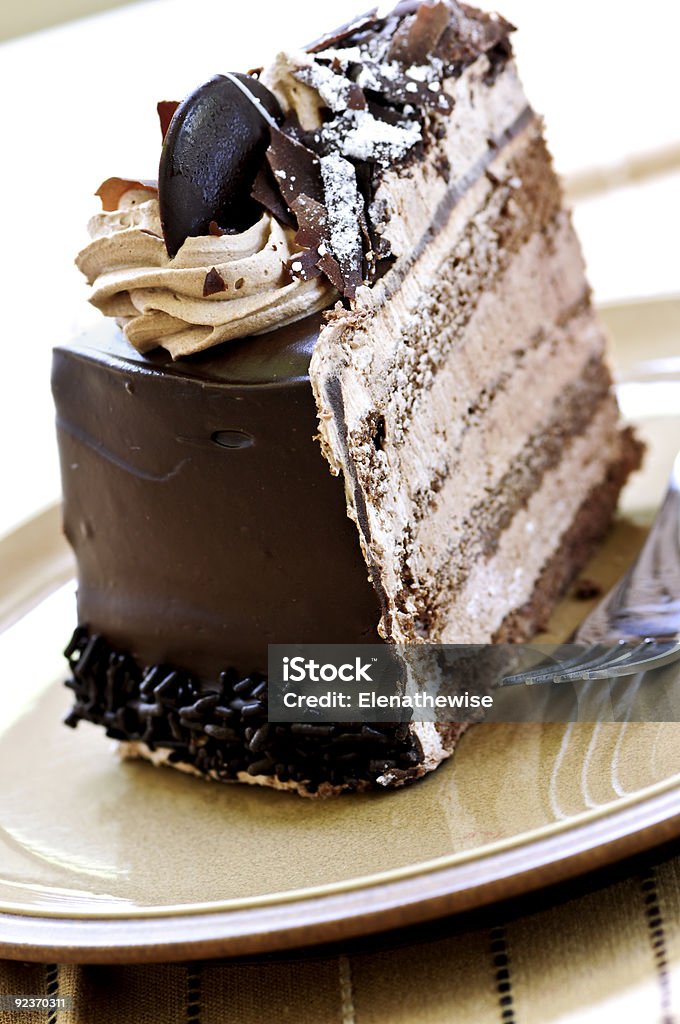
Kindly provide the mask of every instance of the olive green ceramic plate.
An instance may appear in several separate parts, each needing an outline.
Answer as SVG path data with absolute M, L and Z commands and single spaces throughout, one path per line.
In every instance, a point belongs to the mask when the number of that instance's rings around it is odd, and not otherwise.
M 480 726 L 468 731 L 454 759 L 424 781 L 404 791 L 315 802 L 255 788 L 211 784 L 142 763 L 119 763 L 103 734 L 85 723 L 74 733 L 59 724 L 68 704 L 59 652 L 74 622 L 73 584 L 62 585 L 70 569 L 51 512 L 0 545 L 15 604 L 6 586 L 0 613 L 13 622 L 0 637 L 0 656 L 4 677 L 0 722 L 0 957 L 121 962 L 251 953 L 360 934 L 470 908 L 562 879 L 680 834 L 680 724 Z M 676 361 L 679 302 L 608 310 L 623 378 L 621 397 L 651 445 L 647 468 L 627 492 L 623 517 L 585 574 L 608 588 L 636 553 L 680 439 L 680 373 Z M 593 604 L 567 599 L 558 610 L 551 631 L 564 636 Z

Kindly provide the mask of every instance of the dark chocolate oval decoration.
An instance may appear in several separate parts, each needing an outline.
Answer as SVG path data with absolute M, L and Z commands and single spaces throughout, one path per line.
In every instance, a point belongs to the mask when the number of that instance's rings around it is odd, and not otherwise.
M 270 137 L 269 118 L 280 122 L 283 116 L 276 98 L 258 80 L 243 74 L 218 75 L 202 85 L 182 102 L 173 116 L 164 139 L 159 168 L 159 206 L 166 247 L 170 257 L 174 256 L 187 237 L 208 234 L 211 220 L 228 232 L 242 232 L 256 222 L 262 209 L 251 197 L 254 180 L 263 163 Z

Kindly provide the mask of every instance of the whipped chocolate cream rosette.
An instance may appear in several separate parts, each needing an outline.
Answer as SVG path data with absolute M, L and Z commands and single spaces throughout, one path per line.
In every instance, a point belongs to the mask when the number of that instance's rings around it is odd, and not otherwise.
M 128 340 L 142 353 L 162 344 L 175 359 L 236 338 L 260 334 L 295 321 L 327 307 L 336 294 L 329 282 L 321 277 L 308 281 L 292 278 L 288 267 L 296 250 L 293 231 L 279 224 L 272 215 L 264 211 L 257 223 L 241 233 L 187 237 L 173 259 L 168 256 L 161 227 L 158 199 L 130 184 L 130 188 L 121 194 L 116 209 L 93 216 L 88 227 L 93 241 L 80 254 L 76 262 L 92 287 L 91 302 L 106 315 L 116 317 Z

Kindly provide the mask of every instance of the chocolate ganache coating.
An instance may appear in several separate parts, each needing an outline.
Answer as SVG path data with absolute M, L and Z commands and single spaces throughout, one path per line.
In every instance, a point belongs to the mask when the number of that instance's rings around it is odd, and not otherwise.
M 113 325 L 105 324 L 78 342 L 54 350 L 53 377 L 64 492 L 64 529 L 78 559 L 78 621 L 133 656 L 140 665 L 169 663 L 210 681 L 230 666 L 239 672 L 266 671 L 268 642 L 376 642 L 380 609 L 357 542 L 356 528 L 347 517 L 342 481 L 331 476 L 316 439 L 316 408 L 307 374 L 321 319 L 315 316 L 263 336 L 240 341 L 178 363 L 160 348 L 144 356 L 132 350 Z

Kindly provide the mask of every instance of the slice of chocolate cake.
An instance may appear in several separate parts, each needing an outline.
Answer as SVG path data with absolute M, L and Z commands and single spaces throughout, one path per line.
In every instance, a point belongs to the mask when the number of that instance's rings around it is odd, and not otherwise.
M 99 191 L 104 209 L 91 223 L 92 242 L 78 257 L 96 305 L 121 325 L 55 352 L 54 381 L 65 497 L 65 529 L 78 558 L 80 624 L 68 649 L 75 701 L 69 724 L 88 719 L 122 742 L 123 752 L 213 777 L 294 789 L 306 795 L 402 784 L 436 767 L 453 750 L 461 725 L 278 725 L 267 721 L 267 645 L 271 643 L 477 643 L 528 638 L 538 629 L 611 520 L 619 490 L 641 455 L 634 439 L 619 426 L 601 329 L 593 312 L 577 241 L 535 116 L 516 77 L 506 21 L 452 1 L 401 4 L 389 15 L 370 13 L 300 52 L 283 54 L 260 75 L 218 75 L 181 104 L 159 105 L 165 136 L 158 184 L 110 178 Z

